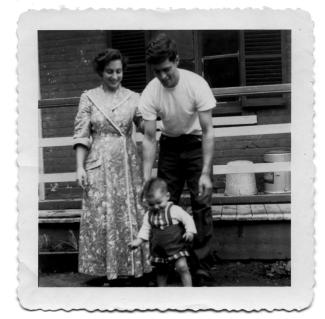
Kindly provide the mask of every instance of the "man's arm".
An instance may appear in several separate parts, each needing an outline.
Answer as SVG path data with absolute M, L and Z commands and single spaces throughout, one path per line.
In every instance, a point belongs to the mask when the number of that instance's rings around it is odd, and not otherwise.
M 143 164 L 144 180 L 147 181 L 151 176 L 152 170 L 156 155 L 156 144 L 157 146 L 156 137 L 156 120 L 144 120 L 144 128 L 143 151 Z
M 203 111 L 199 112 L 199 119 L 202 130 L 202 144 L 203 160 L 203 164 L 201 176 L 199 182 L 199 190 L 200 196 L 205 197 L 211 194 L 212 190 L 211 173 L 213 155 L 214 145 L 214 134 L 212 122 L 212 110 Z

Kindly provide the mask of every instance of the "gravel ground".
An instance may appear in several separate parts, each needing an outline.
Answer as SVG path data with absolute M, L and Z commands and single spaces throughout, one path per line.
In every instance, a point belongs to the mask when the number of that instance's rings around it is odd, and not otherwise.
M 285 262 L 281 261 L 271 262 L 250 261 L 248 262 L 225 262 L 219 263 L 211 268 L 212 279 L 200 284 L 204 286 L 290 286 L 291 281 L 290 270 L 290 262 Z M 134 280 L 130 279 L 123 279 L 103 284 L 103 281 L 96 281 L 93 277 L 82 274 L 74 273 L 41 273 L 39 276 L 39 286 L 44 287 L 81 287 L 94 286 L 131 287 L 142 287 L 155 286 L 154 277 L 150 276 Z M 174 274 L 170 276 L 168 286 L 180 286 L 179 278 Z

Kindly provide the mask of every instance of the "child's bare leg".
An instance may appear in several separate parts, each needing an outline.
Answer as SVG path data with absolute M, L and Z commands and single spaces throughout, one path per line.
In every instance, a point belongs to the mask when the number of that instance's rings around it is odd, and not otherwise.
M 182 283 L 184 287 L 191 287 L 192 285 L 192 280 L 191 276 L 187 262 L 186 257 L 181 257 L 176 261 L 175 266 L 176 270 L 179 274 L 181 278 Z
M 163 287 L 167 286 L 168 271 L 168 267 L 165 265 L 160 265 L 156 267 L 157 280 L 157 284 L 159 287 Z

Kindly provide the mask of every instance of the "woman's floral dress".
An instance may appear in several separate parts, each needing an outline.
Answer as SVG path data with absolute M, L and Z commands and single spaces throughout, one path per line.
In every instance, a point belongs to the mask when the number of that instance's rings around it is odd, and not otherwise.
M 85 92 L 81 95 L 79 109 L 75 121 L 74 145 L 81 144 L 87 147 L 89 151 L 85 163 L 85 168 L 88 179 L 88 184 L 85 188 L 83 202 L 83 212 L 80 224 L 79 253 L 79 272 L 97 276 L 105 276 L 109 279 L 114 279 L 120 276 L 133 276 L 138 277 L 151 270 L 149 262 L 149 253 L 148 246 L 144 245 L 136 250 L 130 250 L 127 244 L 136 237 L 144 216 L 144 211 L 139 202 L 139 194 L 143 183 L 140 161 L 132 135 L 133 120 L 136 114 L 139 97 L 138 94 L 122 87 L 115 93 L 114 100 L 108 103 L 108 98 L 101 86 Z

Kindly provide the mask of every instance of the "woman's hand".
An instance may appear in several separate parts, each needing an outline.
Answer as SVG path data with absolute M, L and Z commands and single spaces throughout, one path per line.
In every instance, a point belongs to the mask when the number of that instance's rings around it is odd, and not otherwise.
M 76 153 L 77 179 L 78 185 L 82 187 L 84 189 L 88 183 L 87 175 L 85 170 L 84 167 L 84 163 L 86 158 L 88 154 L 88 150 L 85 146 L 81 144 L 77 144 L 76 147 Z
M 87 174 L 84 168 L 82 167 L 78 167 L 77 170 L 77 179 L 78 185 L 82 187 L 84 189 L 88 184 Z
M 190 242 L 193 240 L 194 236 L 195 235 L 191 232 L 185 232 L 183 236 L 184 240 Z

